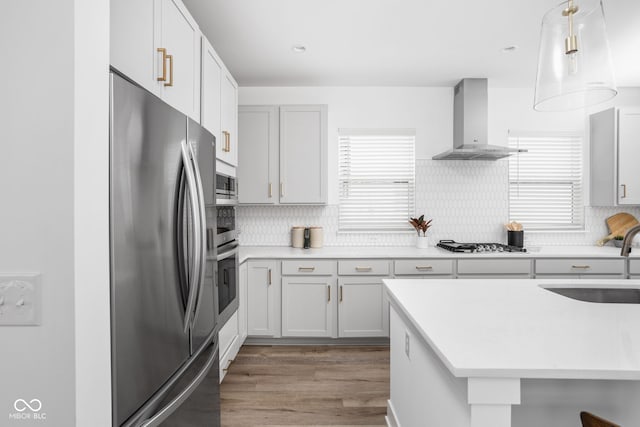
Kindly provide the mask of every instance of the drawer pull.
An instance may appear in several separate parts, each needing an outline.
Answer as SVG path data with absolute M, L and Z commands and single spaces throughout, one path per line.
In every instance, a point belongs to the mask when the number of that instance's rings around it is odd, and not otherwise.
M 592 268 L 588 265 L 572 265 L 571 268 L 578 269 L 587 269 Z
M 433 270 L 433 267 L 431 266 L 415 266 L 416 270 L 421 271 L 428 271 Z
M 315 267 L 298 267 L 298 271 L 301 272 L 313 272 L 315 269 Z
M 358 272 L 370 272 L 372 271 L 372 267 L 360 267 L 358 266 L 354 269 Z
M 271 285 L 272 283 L 272 274 L 271 269 L 268 269 L 268 285 Z

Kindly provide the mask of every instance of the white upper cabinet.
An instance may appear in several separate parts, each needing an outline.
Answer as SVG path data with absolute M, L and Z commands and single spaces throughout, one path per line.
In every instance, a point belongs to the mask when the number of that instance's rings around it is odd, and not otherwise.
M 222 143 L 221 114 L 222 109 L 221 98 L 221 90 L 222 72 L 224 65 L 207 39 L 202 37 L 202 68 L 201 109 L 201 124 L 215 136 L 219 151 Z
M 197 24 L 180 0 L 111 0 L 111 65 L 143 87 L 160 97 L 171 106 L 198 121 L 200 120 L 200 32 Z
M 278 108 L 274 106 L 240 106 L 238 116 L 238 138 L 242 143 L 239 148 L 240 165 L 237 171 L 239 194 L 239 203 L 250 203 L 273 204 L 278 202 L 278 119 Z
M 619 111 L 618 148 L 618 201 L 620 205 L 640 205 L 640 169 L 637 162 L 640 158 L 640 109 L 623 109 Z
M 238 88 L 237 84 L 231 75 L 225 69 L 221 81 L 221 121 L 222 137 L 218 144 L 217 156 L 221 160 L 233 166 L 238 166 L 238 138 L 237 123 L 238 105 L 237 98 Z
M 324 104 L 323 106 L 280 106 L 280 204 L 318 204 L 327 203 L 327 108 Z
M 637 160 L 640 156 L 640 108 L 630 108 L 616 109 L 612 108 L 590 115 L 591 193 L 591 206 L 640 205 L 640 170 L 637 166 Z
M 327 105 L 289 105 L 287 106 L 239 106 L 239 141 L 240 147 L 238 175 L 239 191 L 239 202 L 246 204 L 327 204 Z

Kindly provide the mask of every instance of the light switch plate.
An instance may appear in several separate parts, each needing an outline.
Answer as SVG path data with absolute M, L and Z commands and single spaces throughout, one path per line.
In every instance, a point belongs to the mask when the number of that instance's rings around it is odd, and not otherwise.
M 41 275 L 36 273 L 14 274 L 0 273 L 0 326 L 33 326 L 40 325 L 41 317 Z

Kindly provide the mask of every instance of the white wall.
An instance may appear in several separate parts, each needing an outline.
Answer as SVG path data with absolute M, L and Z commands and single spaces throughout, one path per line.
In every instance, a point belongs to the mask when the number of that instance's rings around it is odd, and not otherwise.
M 111 427 L 110 307 L 109 254 L 109 81 L 109 0 L 75 0 L 75 34 L 74 149 L 74 184 L 75 304 L 76 360 L 76 426 Z
M 36 272 L 42 274 L 42 320 L 40 326 L 16 327 L 0 327 L 1 352 L 0 359 L 0 425 L 5 426 L 27 426 L 32 425 L 73 426 L 75 417 L 74 292 L 74 122 L 73 118 L 74 68 L 74 0 L 49 1 L 45 0 L 11 0 L 4 2 L 0 19 L 0 50 L 3 55 L 0 77 L 2 92 L 0 99 L 0 234 L 0 272 Z M 15 400 L 20 398 L 27 400 L 40 399 L 42 403 L 41 413 L 47 413 L 47 422 L 12 421 L 8 417 Z

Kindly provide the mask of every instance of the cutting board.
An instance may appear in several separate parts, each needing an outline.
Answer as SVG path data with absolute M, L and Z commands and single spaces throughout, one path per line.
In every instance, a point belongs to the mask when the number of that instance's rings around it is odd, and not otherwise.
M 599 246 L 602 246 L 606 243 L 611 240 L 616 236 L 620 235 L 624 236 L 629 229 L 634 226 L 639 224 L 638 220 L 632 215 L 628 213 L 618 213 L 606 219 L 606 223 L 610 234 L 597 242 L 595 243 Z

